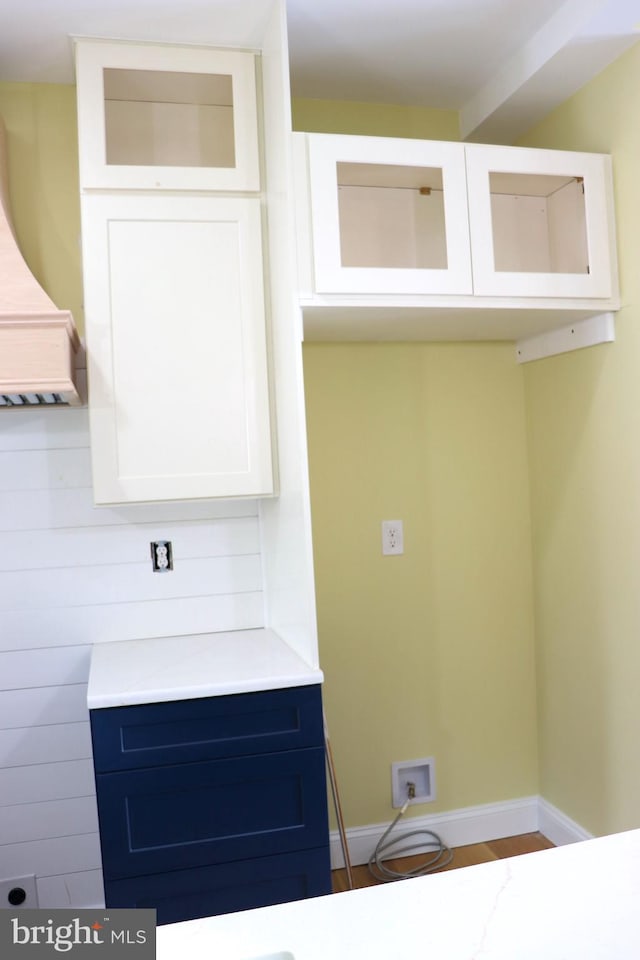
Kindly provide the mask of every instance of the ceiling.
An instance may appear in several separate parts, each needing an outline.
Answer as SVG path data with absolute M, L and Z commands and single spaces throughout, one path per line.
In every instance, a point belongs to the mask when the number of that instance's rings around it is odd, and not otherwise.
M 508 142 L 568 96 L 640 38 L 640 0 L 287 0 L 293 96 L 312 98 L 410 104 L 460 111 L 461 134 L 465 139 Z M 16 4 L 0 0 L 0 80 L 73 83 L 70 34 L 220 44 L 232 41 L 232 23 L 243 23 L 258 45 L 266 0 L 21 0 Z M 229 37 L 220 37 L 220 9 L 229 9 Z

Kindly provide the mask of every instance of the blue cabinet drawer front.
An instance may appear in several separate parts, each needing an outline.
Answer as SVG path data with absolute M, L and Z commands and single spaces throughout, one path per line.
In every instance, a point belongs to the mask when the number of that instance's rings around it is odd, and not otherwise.
M 324 748 L 316 747 L 280 753 L 97 775 L 97 792 L 104 877 L 114 879 L 244 859 L 321 846 L 328 840 Z
M 91 710 L 91 722 L 95 768 L 97 772 L 113 771 L 279 751 L 320 745 L 324 742 L 320 686 L 311 686 L 207 698 Z
M 331 893 L 331 878 L 329 852 L 328 847 L 227 864 L 105 882 L 106 906 L 112 908 L 156 908 L 158 924 L 163 924 L 232 912 Z

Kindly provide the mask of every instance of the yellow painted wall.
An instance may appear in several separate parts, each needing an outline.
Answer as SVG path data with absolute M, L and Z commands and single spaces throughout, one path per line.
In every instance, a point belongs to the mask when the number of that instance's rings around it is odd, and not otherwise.
M 640 586 L 640 218 L 640 127 L 637 121 L 637 103 L 640 86 L 640 44 L 635 46 L 522 140 L 527 145 L 608 152 L 613 155 L 621 287 L 623 308 L 616 318 L 616 342 L 529 365 L 524 370 L 529 425 L 539 682 L 541 793 L 591 832 L 601 834 L 640 826 L 640 752 L 637 745 L 640 728 Z
M 22 253 L 35 276 L 58 307 L 71 310 L 78 328 L 83 329 L 76 113 L 75 90 L 73 86 L 45 84 L 0 83 L 0 112 L 7 128 L 9 148 L 9 179 L 13 221 Z
M 523 381 L 510 344 L 306 344 L 304 351 L 321 666 L 325 672 L 325 701 L 347 825 L 359 825 L 390 820 L 390 763 L 435 756 L 437 802 L 410 808 L 419 815 L 535 794 L 538 790 L 528 481 Z M 458 139 L 457 116 L 449 112 L 306 101 L 294 103 L 294 126 L 311 131 Z M 405 522 L 405 556 L 388 558 L 381 556 L 380 522 L 398 517 Z
M 344 101 L 308 100 L 293 98 L 292 103 L 293 128 L 297 130 L 311 132 L 343 133 L 357 135 L 382 136 L 425 139 L 460 140 L 458 112 L 411 106 L 378 104 Z
M 433 755 L 436 762 L 437 802 L 410 808 L 418 815 L 537 793 L 534 662 L 527 463 L 522 377 L 510 344 L 307 344 L 304 351 L 321 666 L 325 672 L 325 701 L 346 821 L 350 826 L 390 820 L 390 764 Z M 382 557 L 380 520 L 404 520 L 405 555 Z
M 325 694 L 347 822 L 355 825 L 388 819 L 390 762 L 433 754 L 436 759 L 438 802 L 413 809 L 420 814 L 538 792 L 596 834 L 636 825 L 640 770 L 635 741 L 640 719 L 638 691 L 640 614 L 635 572 L 640 569 L 639 444 L 640 279 L 637 263 L 640 192 L 637 180 L 640 132 L 634 120 L 635 92 L 640 86 L 640 48 L 633 49 L 527 136 L 526 144 L 613 152 L 618 212 L 619 255 L 624 309 L 617 317 L 617 343 L 517 368 L 508 347 L 496 345 L 306 344 L 305 355 L 321 656 L 327 679 Z M 2 83 L 0 105 L 9 133 L 12 205 L 20 244 L 33 271 L 59 306 L 69 307 L 82 327 L 75 103 L 74 87 Z M 293 108 L 297 129 L 457 139 L 457 118 L 452 112 L 297 101 Z M 530 446 L 538 667 L 540 784 L 537 778 L 533 669 L 533 626 L 525 436 Z M 398 516 L 406 523 L 406 556 L 382 559 L 379 546 L 379 521 Z

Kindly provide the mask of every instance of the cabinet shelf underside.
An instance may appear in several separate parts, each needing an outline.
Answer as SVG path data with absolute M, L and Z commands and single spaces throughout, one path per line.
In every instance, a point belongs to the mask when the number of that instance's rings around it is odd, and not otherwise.
M 392 298 L 385 302 L 378 295 L 374 300 L 361 297 L 327 297 L 301 301 L 305 341 L 516 341 L 547 333 L 619 308 L 619 303 L 593 301 L 569 306 L 561 301 L 533 301 L 524 308 L 521 301 L 503 299 L 487 300 L 478 305 L 478 298 L 430 298 L 428 303 L 420 297 Z

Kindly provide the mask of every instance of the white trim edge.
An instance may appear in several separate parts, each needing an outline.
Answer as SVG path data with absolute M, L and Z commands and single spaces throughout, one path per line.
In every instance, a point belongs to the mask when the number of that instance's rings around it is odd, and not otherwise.
M 448 846 L 461 846 L 536 831 L 538 827 L 538 798 L 534 796 L 500 803 L 480 805 L 437 814 L 418 817 L 406 816 L 400 820 L 395 832 L 399 835 L 408 830 L 430 830 L 437 833 Z M 382 823 L 347 829 L 347 842 L 352 865 L 366 864 L 388 824 Z M 330 833 L 330 845 L 332 869 L 344 866 L 338 830 Z M 415 852 L 420 853 L 420 847 L 416 846 Z
M 592 839 L 593 835 L 584 828 L 546 800 L 540 796 L 539 803 L 538 830 L 557 846 Z
M 516 341 L 516 359 L 518 363 L 524 363 L 543 358 L 602 343 L 613 342 L 615 338 L 614 313 L 606 312 L 576 322 L 572 324 L 527 338 Z
M 454 847 L 477 843 L 539 831 L 557 846 L 592 838 L 591 834 L 551 804 L 539 796 L 532 796 L 498 803 L 481 805 L 420 817 L 406 816 L 400 820 L 395 832 L 399 835 L 409 830 L 429 830 L 437 833 L 448 846 Z M 367 863 L 381 837 L 389 824 L 381 823 L 346 829 L 350 860 L 353 866 Z M 330 832 L 331 865 L 334 870 L 343 867 L 344 863 L 338 830 Z M 415 853 L 422 852 L 417 843 Z

